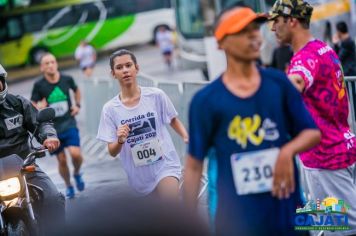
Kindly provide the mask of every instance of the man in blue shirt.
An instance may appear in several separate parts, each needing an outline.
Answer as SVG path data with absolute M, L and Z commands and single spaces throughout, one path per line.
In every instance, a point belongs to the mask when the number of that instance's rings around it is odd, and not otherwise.
M 190 106 L 189 123 L 190 142 L 189 147 L 189 154 L 186 161 L 185 174 L 184 198 L 189 207 L 196 207 L 199 182 L 202 172 L 203 161 L 209 149 L 213 147 L 216 151 L 218 170 L 217 186 L 218 190 L 218 203 L 215 223 L 217 235 L 298 235 L 299 231 L 294 231 L 294 214 L 297 206 L 301 205 L 299 189 L 298 175 L 295 164 L 295 155 L 312 147 L 320 141 L 320 133 L 306 109 L 300 95 L 283 73 L 273 69 L 263 69 L 256 66 L 255 61 L 260 55 L 260 48 L 262 41 L 258 25 L 266 20 L 265 16 L 259 15 L 246 7 L 236 7 L 224 12 L 218 20 L 215 32 L 215 36 L 221 49 L 225 51 L 228 66 L 225 72 L 213 82 L 198 92 L 194 97 Z

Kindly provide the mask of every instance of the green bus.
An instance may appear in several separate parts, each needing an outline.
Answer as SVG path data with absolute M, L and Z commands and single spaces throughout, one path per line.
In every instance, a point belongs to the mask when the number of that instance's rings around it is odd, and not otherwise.
M 5 67 L 13 67 L 38 62 L 41 55 L 47 51 L 52 53 L 57 57 L 73 56 L 76 48 L 83 39 L 89 42 L 97 51 L 110 50 L 120 47 L 145 43 L 153 41 L 158 27 L 165 26 L 170 28 L 175 26 L 174 11 L 171 7 L 170 0 L 59 0 L 55 1 L 43 0 L 32 0 L 29 6 L 12 6 L 6 5 L 0 6 L 0 63 Z

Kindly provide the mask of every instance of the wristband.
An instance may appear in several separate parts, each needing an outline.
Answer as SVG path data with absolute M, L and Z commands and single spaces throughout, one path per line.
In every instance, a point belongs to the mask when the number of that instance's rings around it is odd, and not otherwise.
M 81 105 L 78 103 L 76 103 L 76 106 L 79 108 L 81 108 Z

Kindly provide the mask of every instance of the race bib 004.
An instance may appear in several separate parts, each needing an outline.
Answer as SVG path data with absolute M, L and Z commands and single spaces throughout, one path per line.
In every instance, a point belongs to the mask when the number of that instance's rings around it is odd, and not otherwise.
M 66 101 L 60 101 L 62 102 L 58 102 L 50 104 L 49 106 L 55 110 L 55 117 L 59 117 L 63 116 L 67 113 L 69 109 L 68 102 Z
M 157 138 L 153 138 L 153 139 L 146 140 L 142 143 L 137 144 L 133 146 L 131 150 L 134 162 L 136 167 L 141 166 L 152 164 L 163 159 L 163 153 L 158 139 Z
M 279 152 L 279 148 L 272 148 L 263 150 L 250 152 L 233 154 L 231 157 L 231 163 L 234 181 L 236 190 L 238 195 L 243 195 L 259 193 L 267 192 L 271 191 L 272 187 L 273 174 L 275 163 L 277 159 Z

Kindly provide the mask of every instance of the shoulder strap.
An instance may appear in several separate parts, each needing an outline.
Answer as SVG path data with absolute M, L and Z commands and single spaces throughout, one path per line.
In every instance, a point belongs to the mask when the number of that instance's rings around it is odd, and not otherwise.
M 5 98 L 8 103 L 19 113 L 23 114 L 23 110 L 22 103 L 20 101 L 15 95 L 11 94 L 7 94 Z

